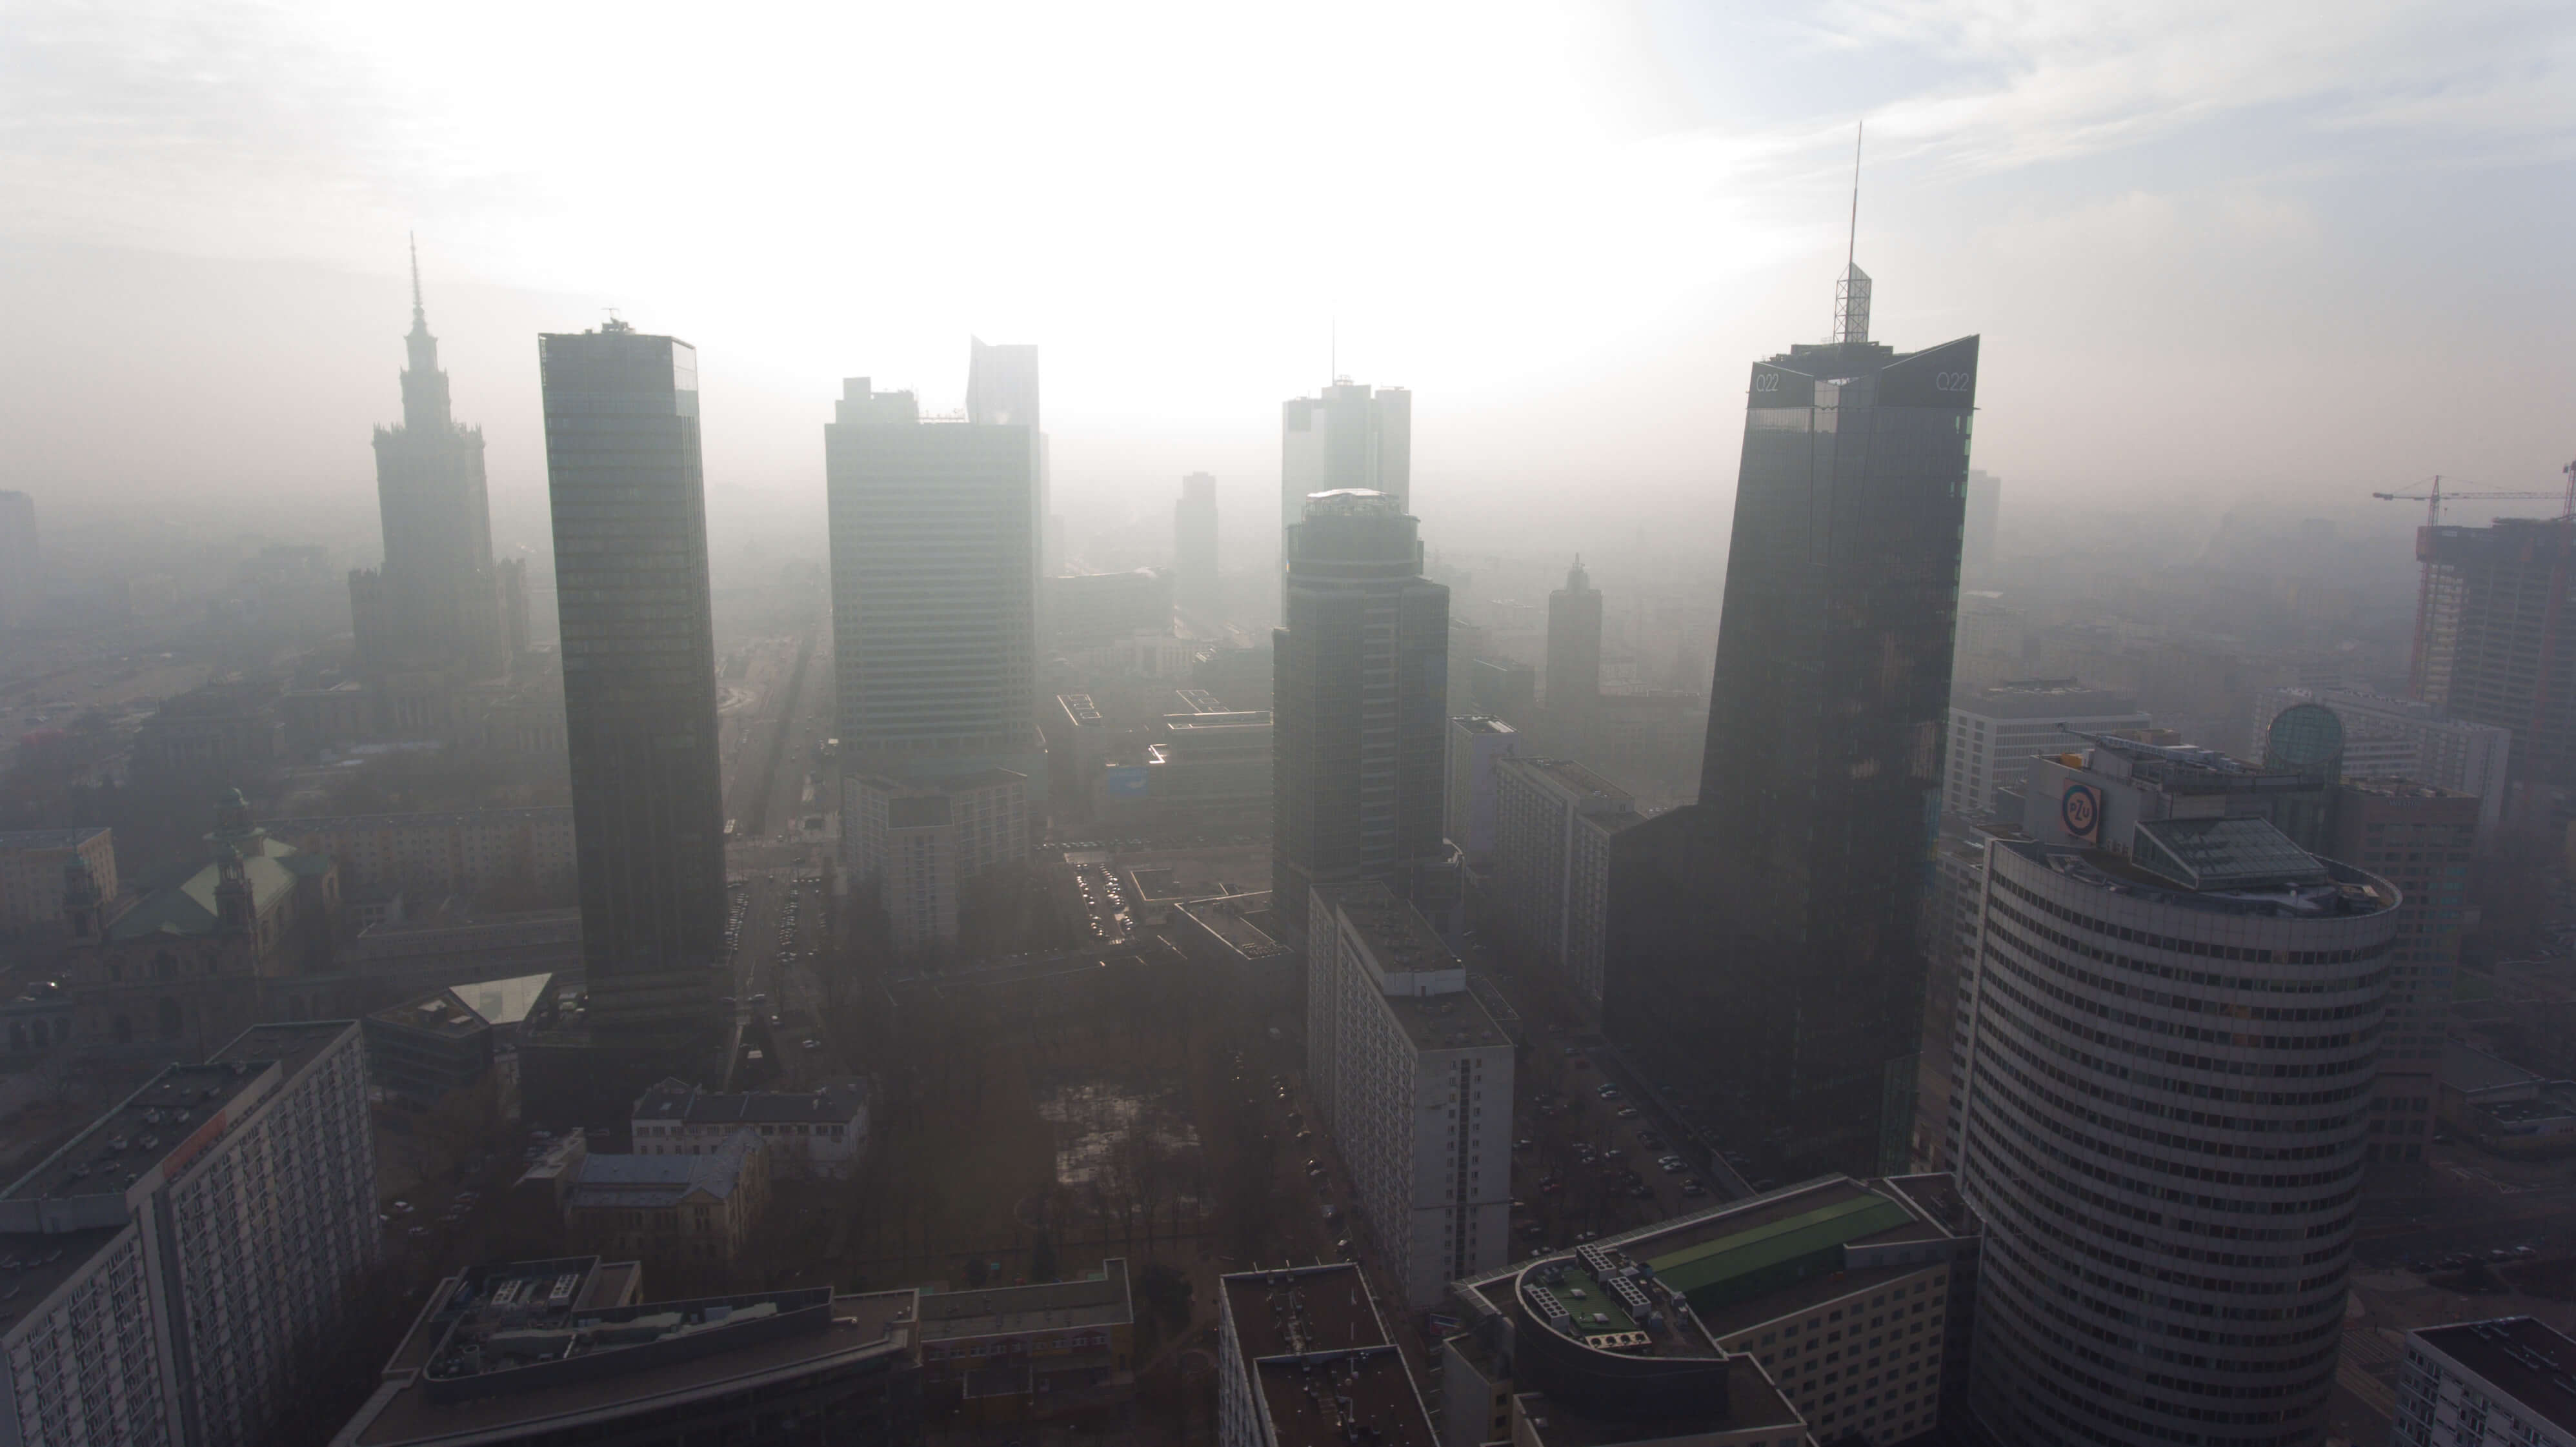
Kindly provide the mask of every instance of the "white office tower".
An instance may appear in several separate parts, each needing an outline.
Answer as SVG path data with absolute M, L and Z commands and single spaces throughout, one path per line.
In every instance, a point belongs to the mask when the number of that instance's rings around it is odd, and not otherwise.
M 1501 759 L 1496 768 L 1496 828 L 1490 894 L 1515 954 L 1558 976 L 1598 1016 L 1602 1001 L 1611 840 L 1640 820 L 1633 796 L 1573 761 L 1514 758 Z
M 1480 869 L 1490 862 L 1495 844 L 1496 814 L 1496 766 L 1500 760 L 1515 755 L 1520 736 L 1510 724 L 1492 717 L 1466 716 L 1449 719 L 1447 759 L 1448 777 L 1444 800 L 1444 825 L 1447 839 L 1458 848 L 1469 869 Z
M 878 775 L 851 775 L 845 785 L 844 848 L 874 885 L 888 920 L 891 944 L 906 952 L 953 944 L 959 937 L 964 888 L 985 871 L 1028 856 L 1032 846 L 1028 802 L 1028 777 L 1008 769 L 990 769 L 976 773 L 910 781 Z
M 1308 898 L 1308 1091 L 1351 1175 L 1357 1209 L 1412 1309 L 1438 1305 L 1449 1281 L 1503 1264 L 1508 1252 L 1513 1085 L 1513 1045 L 1466 985 L 1466 970 L 1420 913 L 1378 883 L 1316 888 Z
M 0 1345 L 10 1369 L 0 1377 L 0 1442 L 245 1447 L 270 1442 L 328 1366 L 356 1289 L 382 1256 L 362 1032 L 355 1021 L 254 1026 L 202 1065 L 170 1065 L 0 1194 L 0 1250 L 13 1264 L 10 1293 L 0 1305 Z
M 1410 513 L 1410 392 L 1401 388 L 1374 388 L 1339 377 L 1316 397 L 1292 399 L 1283 404 L 1283 440 L 1280 515 L 1284 555 L 1286 531 L 1303 520 L 1305 500 L 1314 493 L 1359 488 L 1392 496 L 1397 513 Z
M 1029 809 L 1042 817 L 1046 771 L 1036 720 L 1036 603 L 1038 584 L 1038 433 L 1024 422 L 924 418 L 910 392 L 877 393 L 866 378 L 848 379 L 826 437 L 835 663 L 845 818 L 855 811 L 854 782 L 869 775 L 922 785 L 1004 769 L 1027 780 Z M 844 863 L 859 881 L 873 879 L 886 863 L 859 852 L 863 831 L 844 830 Z M 999 403 L 983 399 L 992 416 L 1016 415 Z
M 2433 704 L 2355 689 L 2285 687 L 2266 690 L 2258 696 L 2252 738 L 2267 738 L 2274 717 L 2297 704 L 2314 703 L 2333 711 L 2344 730 L 2341 776 L 2345 778 L 2396 778 L 2481 798 L 2477 839 L 2482 851 L 2492 839 L 2504 809 L 2511 733 L 2507 728 L 2453 719 Z
M 2422 1328 L 2408 1332 L 2390 1442 L 2398 1447 L 2576 1447 L 2576 1340 L 2527 1315 Z
M 2317 1443 L 2332 1388 L 2399 898 L 2387 881 L 2303 850 L 2261 816 L 2256 793 L 2194 792 L 2178 774 L 2203 755 L 2175 749 L 2151 761 L 2166 777 L 2141 784 L 2113 757 L 2107 770 L 2040 763 L 2023 837 L 1988 846 L 1962 1082 L 1958 1182 L 1986 1229 L 1972 1366 L 1971 1407 L 2002 1444 Z M 2194 804 L 2196 818 L 2164 813 L 2159 804 Z
M 1954 697 L 1950 718 L 1942 806 L 1945 812 L 1975 816 L 1996 812 L 1998 791 L 2020 791 L 2032 757 L 2085 748 L 2081 734 L 2146 728 L 2152 720 L 2128 696 L 2063 678 L 2014 680 Z

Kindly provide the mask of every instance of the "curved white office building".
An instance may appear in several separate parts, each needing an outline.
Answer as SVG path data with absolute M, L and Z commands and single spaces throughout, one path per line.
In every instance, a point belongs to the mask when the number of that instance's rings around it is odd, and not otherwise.
M 2121 850 L 2027 841 L 1994 843 L 1986 870 L 1963 1101 L 1960 1187 L 1985 1224 L 1970 1406 L 1996 1438 L 2010 1444 L 2317 1444 L 2333 1381 L 2398 892 L 2383 880 L 2309 854 L 2259 817 L 2136 821 Z

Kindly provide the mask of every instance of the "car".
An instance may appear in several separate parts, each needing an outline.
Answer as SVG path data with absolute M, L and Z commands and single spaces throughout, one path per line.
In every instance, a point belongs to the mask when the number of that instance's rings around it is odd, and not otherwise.
M 720 1004 L 727 1007 L 734 1007 L 738 1002 L 734 996 L 728 995 L 720 997 Z
M 1633 1105 L 1620 1107 L 1615 1113 L 1619 1119 L 1635 1119 L 1641 1115 L 1640 1109 Z
M 406 1233 L 409 1238 L 420 1239 L 428 1237 L 431 1233 L 428 1228 L 420 1226 L 409 1227 Z
M 1523 1137 L 1515 1140 L 1513 1149 L 1517 1151 L 1527 1151 L 1533 1148 L 1533 1142 L 1531 1138 Z
M 1624 1100 L 1624 1094 L 1615 1087 L 1610 1087 L 1600 1092 L 1600 1098 L 1606 1102 Z
M 1658 1133 L 1647 1129 L 1642 1129 L 1637 1132 L 1636 1138 L 1639 1145 L 1649 1149 L 1661 1149 L 1665 1143 Z
M 1668 1158 L 1657 1162 L 1658 1169 L 1667 1174 L 1676 1174 L 1684 1169 L 1684 1163 L 1676 1159 Z
M 1644 1199 L 1651 1197 L 1653 1193 L 1650 1188 L 1640 1183 L 1629 1188 L 1627 1193 L 1631 1198 Z
M 391 1203 L 392 1209 L 396 1214 L 411 1214 L 415 1208 L 407 1200 L 397 1199 Z
M 764 1005 L 768 1003 L 768 996 L 764 993 L 755 993 L 749 997 L 749 1003 L 753 1005 Z
M 1690 1182 L 1682 1185 L 1679 1193 L 1685 1197 L 1694 1198 L 1706 1196 L 1708 1192 L 1706 1187 L 1695 1182 Z
M 809 1037 L 802 1042 L 801 1049 L 809 1052 L 821 1050 L 824 1044 L 818 1039 Z

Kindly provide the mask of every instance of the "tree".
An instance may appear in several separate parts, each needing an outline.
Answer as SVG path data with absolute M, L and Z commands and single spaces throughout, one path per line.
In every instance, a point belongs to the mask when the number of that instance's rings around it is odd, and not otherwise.
M 1030 1281 L 1034 1284 L 1052 1282 L 1058 1279 L 1059 1267 L 1056 1251 L 1050 1231 L 1040 1230 L 1031 1250 Z

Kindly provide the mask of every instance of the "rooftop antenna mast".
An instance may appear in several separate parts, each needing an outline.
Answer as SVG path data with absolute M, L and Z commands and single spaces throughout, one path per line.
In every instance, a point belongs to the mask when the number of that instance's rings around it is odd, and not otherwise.
M 410 250 L 410 264 L 415 316 L 416 323 L 425 323 L 425 317 L 418 261 L 416 233 L 407 233 Z
M 1856 264 L 1857 212 L 1862 148 L 1865 132 L 1865 118 L 1856 128 L 1853 184 L 1845 272 L 1837 284 L 1835 325 L 1832 340 L 1837 343 L 1867 343 L 1871 297 L 1871 279 Z

